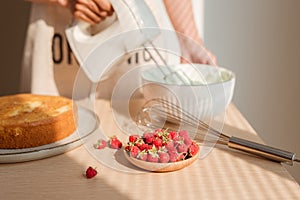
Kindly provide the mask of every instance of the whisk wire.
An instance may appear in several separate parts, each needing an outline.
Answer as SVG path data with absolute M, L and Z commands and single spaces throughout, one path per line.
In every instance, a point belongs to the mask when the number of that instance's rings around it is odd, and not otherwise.
M 184 75 L 184 77 L 188 80 L 188 84 L 191 84 L 192 82 L 187 74 L 183 72 L 183 77 L 182 76 L 171 68 L 163 57 L 159 51 L 153 43 L 152 41 L 148 41 L 148 45 L 149 43 L 151 47 L 151 49 L 153 49 L 155 53 L 158 57 L 161 62 L 162 62 L 163 66 L 162 66 L 149 49 L 150 48 L 145 45 L 143 45 L 145 50 L 149 55 L 152 61 L 154 61 L 155 65 L 157 66 L 160 71 L 164 76 L 163 78 L 166 79 L 169 77 L 172 77 L 172 75 L 175 75 L 181 83 L 185 84 L 186 82 L 183 78 Z M 165 69 L 169 72 L 164 72 L 166 71 L 164 69 Z M 163 67 L 164 65 L 164 68 Z

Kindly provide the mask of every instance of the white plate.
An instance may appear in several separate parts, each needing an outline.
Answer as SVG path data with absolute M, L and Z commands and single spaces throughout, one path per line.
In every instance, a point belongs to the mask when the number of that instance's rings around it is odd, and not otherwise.
M 96 130 L 98 123 L 98 119 L 94 113 L 82 107 L 78 107 L 78 127 L 76 131 L 68 137 L 54 143 L 49 144 L 41 146 L 31 148 L 15 149 L 0 149 L 0 163 L 12 163 L 29 161 L 36 160 L 53 156 L 61 154 L 73 149 L 81 145 L 82 145 L 82 140 L 88 136 Z

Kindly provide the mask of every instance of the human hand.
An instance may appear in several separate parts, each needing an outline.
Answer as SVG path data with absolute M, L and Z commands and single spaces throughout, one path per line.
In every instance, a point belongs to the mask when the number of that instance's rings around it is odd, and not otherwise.
M 181 63 L 195 63 L 213 65 L 217 66 L 217 60 L 215 55 L 204 47 L 205 46 L 200 46 L 198 50 L 192 51 L 191 50 L 189 51 L 183 50 L 181 59 Z
M 180 37 L 179 40 L 181 48 L 181 63 L 196 63 L 212 65 L 217 65 L 216 56 L 205 47 L 202 43 L 196 42 L 188 38 L 182 37 Z
M 74 17 L 80 20 L 82 20 L 92 25 L 98 24 L 102 21 L 107 17 L 112 15 L 114 10 L 109 0 L 57 0 L 57 3 L 61 6 L 69 8 Z

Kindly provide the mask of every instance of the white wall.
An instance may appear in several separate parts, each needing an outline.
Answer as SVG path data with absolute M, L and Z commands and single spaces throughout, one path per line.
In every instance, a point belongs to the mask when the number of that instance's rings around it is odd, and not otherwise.
M 296 153 L 300 156 L 300 133 L 299 129 L 300 121 L 300 27 L 300 0 L 228 0 L 224 1 L 212 0 L 207 0 L 205 3 L 205 13 L 204 26 L 205 42 L 209 49 L 217 55 L 219 64 L 232 70 L 236 73 L 237 81 L 234 98 L 234 102 L 265 142 L 265 143 L 292 151 Z M 300 164 L 297 164 L 292 167 L 286 167 L 296 179 L 300 183 Z

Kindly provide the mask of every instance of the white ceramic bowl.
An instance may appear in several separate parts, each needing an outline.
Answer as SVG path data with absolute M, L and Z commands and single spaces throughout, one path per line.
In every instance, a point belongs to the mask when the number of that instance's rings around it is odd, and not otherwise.
M 161 98 L 178 105 L 185 111 L 201 119 L 210 119 L 225 111 L 232 99 L 234 91 L 235 81 L 235 76 L 233 72 L 224 68 L 201 64 L 178 64 L 180 65 L 169 66 L 169 70 L 167 67 L 160 67 L 152 66 L 142 71 L 143 94 L 147 101 L 156 98 Z M 170 69 L 176 73 L 170 74 Z

